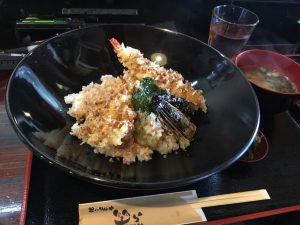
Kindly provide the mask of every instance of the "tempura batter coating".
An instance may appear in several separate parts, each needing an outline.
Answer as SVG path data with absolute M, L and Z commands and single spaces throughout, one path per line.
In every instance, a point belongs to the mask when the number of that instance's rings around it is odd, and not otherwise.
M 105 75 L 101 77 L 102 84 L 91 84 L 82 88 L 79 93 L 71 94 L 65 97 L 65 102 L 72 105 L 67 113 L 76 119 L 76 123 L 71 127 L 71 134 L 77 137 L 94 148 L 95 153 L 100 153 L 110 157 L 118 157 L 122 158 L 124 164 L 129 164 L 136 161 L 147 161 L 151 159 L 154 150 L 156 150 L 161 154 L 167 154 L 180 148 L 185 149 L 177 141 L 173 133 L 166 129 L 152 112 L 148 117 L 141 116 L 141 112 L 135 112 L 132 103 L 132 95 L 134 90 L 139 88 L 141 80 L 145 77 L 149 77 L 154 79 L 159 87 L 164 89 L 171 94 L 185 99 L 195 104 L 196 109 L 200 109 L 206 113 L 205 101 L 201 90 L 194 90 L 189 82 L 184 82 L 183 76 L 179 73 L 171 69 L 166 69 L 143 57 L 140 51 L 129 47 L 125 47 L 113 39 L 112 42 L 115 50 L 120 61 L 126 69 L 123 76 L 114 77 L 110 75 Z
M 125 47 L 124 44 L 120 44 L 116 39 L 112 39 L 110 40 L 119 59 L 119 60 L 126 69 L 124 71 L 124 76 L 125 76 L 134 81 L 141 80 L 145 77 L 150 77 L 154 79 L 161 88 L 167 90 L 171 94 L 185 99 L 193 103 L 204 112 L 208 111 L 207 110 L 204 97 L 202 91 L 193 89 L 190 82 L 184 80 L 183 76 L 178 72 L 174 70 L 165 68 L 153 62 L 148 59 L 143 57 L 143 54 L 139 50 L 129 47 Z

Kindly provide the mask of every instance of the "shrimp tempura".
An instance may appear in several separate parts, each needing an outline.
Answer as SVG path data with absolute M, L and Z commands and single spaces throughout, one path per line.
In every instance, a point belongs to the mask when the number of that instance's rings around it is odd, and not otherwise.
M 126 69 L 124 71 L 124 78 L 132 80 L 132 82 L 140 81 L 145 77 L 150 77 L 154 79 L 160 87 L 166 90 L 171 94 L 185 99 L 193 103 L 204 112 L 207 110 L 202 90 L 196 90 L 192 88 L 191 83 L 187 81 L 185 83 L 183 77 L 180 73 L 176 71 L 171 69 L 167 69 L 148 59 L 143 57 L 143 55 L 140 51 L 129 46 L 125 47 L 123 43 L 121 44 L 115 39 L 113 38 L 109 40 L 113 46 L 119 60 Z

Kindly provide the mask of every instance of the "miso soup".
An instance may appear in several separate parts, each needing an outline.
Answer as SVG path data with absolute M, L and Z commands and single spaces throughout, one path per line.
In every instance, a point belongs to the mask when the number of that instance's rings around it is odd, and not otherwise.
M 277 72 L 266 69 L 266 68 L 261 67 L 259 68 L 253 68 L 245 69 L 243 70 L 248 80 L 261 87 L 275 91 L 287 93 L 295 93 L 298 91 L 296 86 L 293 82 L 289 80 L 289 78 Z

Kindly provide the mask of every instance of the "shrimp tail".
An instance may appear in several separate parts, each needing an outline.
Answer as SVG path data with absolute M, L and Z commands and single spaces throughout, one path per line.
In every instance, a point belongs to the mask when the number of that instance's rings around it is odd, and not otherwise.
M 121 44 L 118 42 L 119 41 L 114 38 L 113 38 L 109 39 L 109 40 L 113 47 L 115 52 L 117 53 L 121 48 Z

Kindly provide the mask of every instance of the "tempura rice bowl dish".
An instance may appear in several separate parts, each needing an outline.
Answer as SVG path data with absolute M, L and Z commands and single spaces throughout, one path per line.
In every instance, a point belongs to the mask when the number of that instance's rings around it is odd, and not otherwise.
M 103 154 L 109 158 L 112 163 L 116 157 L 119 161 L 120 157 L 125 165 L 137 161 L 146 161 L 150 160 L 152 155 L 155 150 L 163 155 L 179 150 L 179 149 L 186 150 L 189 145 L 193 135 L 189 138 L 179 135 L 164 123 L 156 109 L 153 105 L 153 98 L 163 98 L 162 102 L 167 99 L 180 108 L 179 104 L 186 100 L 186 105 L 182 106 L 182 110 L 186 110 L 190 108 L 191 112 L 200 109 L 204 112 L 207 110 L 204 97 L 201 90 L 195 90 L 188 81 L 184 81 L 183 76 L 179 73 L 171 69 L 167 69 L 148 59 L 144 58 L 142 53 L 138 50 L 131 47 L 126 47 L 115 39 L 111 39 L 112 44 L 119 59 L 125 68 L 122 76 L 114 77 L 111 75 L 101 75 L 101 84 L 90 83 L 88 86 L 84 86 L 80 92 L 67 95 L 65 98 L 65 102 L 72 105 L 67 113 L 76 119 L 76 123 L 71 127 L 71 134 L 77 137 L 94 148 L 94 152 Z M 192 129 L 196 129 L 195 125 L 191 123 Z
M 21 61 L 13 72 L 7 85 L 5 100 L 7 113 L 10 121 L 20 139 L 35 155 L 34 160 L 41 159 L 51 167 L 56 167 L 68 174 L 93 183 L 111 187 L 137 189 L 152 189 L 176 187 L 190 184 L 208 177 L 228 167 L 240 158 L 248 149 L 257 133 L 260 118 L 258 102 L 249 83 L 235 66 L 217 51 L 198 40 L 180 33 L 142 25 L 101 25 L 97 26 L 76 30 L 55 37 L 42 43 Z M 150 67 L 157 58 L 162 60 L 148 72 L 146 77 L 140 68 L 147 68 L 147 63 L 140 67 L 131 68 L 130 61 L 123 60 L 109 40 L 114 37 L 126 48 L 140 49 L 140 54 L 133 55 L 152 60 Z M 159 71 L 175 79 L 164 79 Z M 134 150 L 127 156 L 130 145 Z M 106 107 L 95 107 L 100 102 Z M 102 113 L 107 116 L 98 118 L 98 114 Z M 180 120 L 176 120 L 175 113 L 179 115 Z M 181 124 L 172 128 L 172 124 Z M 148 86 L 151 91 L 145 92 Z M 109 123 L 104 123 L 104 117 Z

